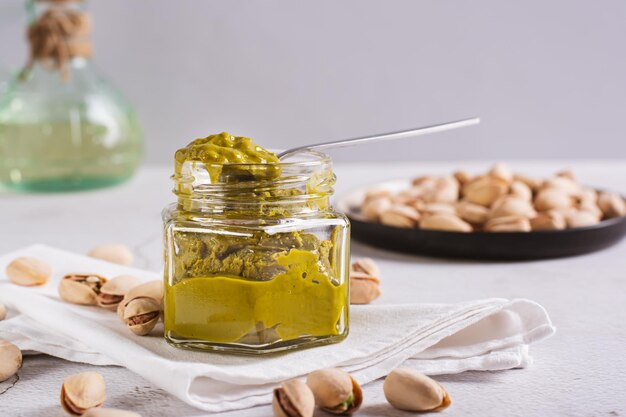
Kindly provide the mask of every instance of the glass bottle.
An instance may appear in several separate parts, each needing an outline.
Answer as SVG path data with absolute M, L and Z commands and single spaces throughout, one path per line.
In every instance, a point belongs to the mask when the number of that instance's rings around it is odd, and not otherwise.
M 330 158 L 322 153 L 309 152 L 295 160 L 272 164 L 245 164 L 207 165 L 198 161 L 185 161 L 173 177 L 178 201 L 164 210 L 165 272 L 164 323 L 167 342 L 178 347 L 260 354 L 342 341 L 348 334 L 349 300 L 348 288 L 349 252 L 349 223 L 344 215 L 335 211 L 329 203 L 335 181 Z M 279 177 L 268 181 L 261 174 L 269 170 L 280 173 Z
M 98 74 L 91 60 L 91 46 L 88 40 L 89 22 L 82 0 L 29 0 L 28 5 L 32 21 L 29 31 L 31 47 L 31 60 L 27 68 L 11 80 L 6 90 L 0 93 L 0 185 L 19 191 L 69 191 L 103 187 L 123 182 L 131 176 L 140 161 L 142 150 L 142 135 L 132 107 L 121 94 Z M 70 18 L 76 29 L 76 34 L 58 33 L 56 20 Z M 46 50 L 41 47 L 46 37 L 57 39 L 56 49 Z M 40 27 L 43 20 L 48 26 Z

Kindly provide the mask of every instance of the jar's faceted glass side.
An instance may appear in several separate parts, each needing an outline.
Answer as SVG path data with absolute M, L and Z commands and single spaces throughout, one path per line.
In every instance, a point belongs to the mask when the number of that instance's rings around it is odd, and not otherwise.
M 282 192 L 280 182 L 250 184 L 266 194 L 261 198 L 253 198 L 240 183 L 216 185 L 208 198 L 203 198 L 196 192 L 188 193 L 184 186 L 178 189 L 179 201 L 164 210 L 165 264 L 165 292 L 164 311 L 165 335 L 168 341 L 176 346 L 247 353 L 264 353 L 341 341 L 347 336 L 349 317 L 348 273 L 349 263 L 349 222 L 342 214 L 334 212 L 328 202 L 334 181 L 333 171 L 317 172 L 303 168 L 299 179 L 306 193 Z M 296 190 L 299 180 L 282 176 Z M 189 183 L 177 180 L 177 187 Z

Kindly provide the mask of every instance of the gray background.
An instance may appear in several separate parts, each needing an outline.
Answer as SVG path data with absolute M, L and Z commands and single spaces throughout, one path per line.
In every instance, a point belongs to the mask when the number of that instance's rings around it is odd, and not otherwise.
M 174 150 L 196 137 L 224 130 L 252 137 L 265 146 L 279 148 L 303 143 L 400 129 L 479 114 L 484 119 L 480 127 L 390 145 L 373 145 L 335 152 L 337 160 L 575 158 L 626 157 L 623 123 L 626 113 L 626 2 L 617 0 L 588 1 L 554 0 L 505 1 L 501 0 L 450 1 L 444 0 L 351 0 L 347 1 L 241 0 L 91 0 L 95 22 L 94 37 L 98 67 L 133 101 L 145 130 L 148 162 L 170 162 Z M 22 0 L 0 0 L 0 74 L 13 70 L 25 61 L 27 48 L 24 39 L 25 14 Z

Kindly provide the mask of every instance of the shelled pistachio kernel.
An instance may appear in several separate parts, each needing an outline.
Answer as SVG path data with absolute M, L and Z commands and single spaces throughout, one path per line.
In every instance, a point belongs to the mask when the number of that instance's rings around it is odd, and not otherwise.
M 6 268 L 6 275 L 15 284 L 23 286 L 37 286 L 46 284 L 52 275 L 52 267 L 47 262 L 31 257 L 19 257 L 8 264 Z
M 0 382 L 4 381 L 16 374 L 22 364 L 22 355 L 20 349 L 10 342 L 0 339 Z
M 88 254 L 89 256 L 110 262 L 125 265 L 130 265 L 133 261 L 134 257 L 130 248 L 122 244 L 103 244 L 105 245 L 100 245 L 92 249 Z
M 322 369 L 310 373 L 307 378 L 307 384 L 311 389 L 315 398 L 316 404 L 324 410 L 333 414 L 352 414 L 358 410 L 362 403 L 363 398 L 362 391 L 359 385 L 353 377 L 345 371 L 338 369 Z
M 384 393 L 387 400 L 392 406 L 398 409 L 409 411 L 439 411 L 448 407 L 451 403 L 450 397 L 445 389 L 439 383 L 425 375 L 413 370 L 399 368 L 392 371 L 385 379 L 383 386 Z
M 98 372 L 85 372 L 66 377 L 62 385 L 60 399 L 62 408 L 72 415 L 82 415 L 90 409 L 102 406 L 106 398 L 106 385 L 103 377 Z
M 294 379 L 282 383 L 281 386 L 273 391 L 272 405 L 273 411 L 275 417 L 312 417 L 314 412 L 315 404 L 314 396 L 308 385 L 298 379 Z

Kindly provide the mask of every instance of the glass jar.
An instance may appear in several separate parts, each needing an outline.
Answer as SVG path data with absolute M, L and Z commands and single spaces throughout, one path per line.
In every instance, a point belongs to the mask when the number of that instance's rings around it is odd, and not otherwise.
M 349 222 L 345 216 L 334 211 L 329 202 L 335 181 L 330 157 L 316 152 L 308 152 L 297 159 L 273 164 L 241 164 L 209 165 L 196 161 L 186 161 L 178 167 L 173 178 L 178 201 L 164 210 L 165 272 L 164 323 L 166 340 L 173 346 L 243 353 L 265 353 L 338 342 L 347 337 L 349 312 L 348 276 L 349 272 Z M 271 171 L 272 175 L 261 175 Z
M 76 26 L 77 36 L 60 39 L 53 30 L 49 33 L 40 28 L 37 42 L 31 39 L 31 62 L 27 69 L 14 78 L 0 96 L 0 184 L 15 191 L 67 191 L 103 187 L 119 183 L 129 178 L 139 164 L 142 153 L 142 135 L 133 108 L 120 93 L 99 75 L 90 58 L 91 46 L 86 36 L 89 31 L 88 19 L 81 1 L 40 1 L 29 0 L 32 28 L 45 19 L 44 25 L 72 18 Z M 56 54 L 59 49 L 42 50 L 39 44 L 48 35 L 58 42 L 58 48 L 68 48 L 62 60 Z

